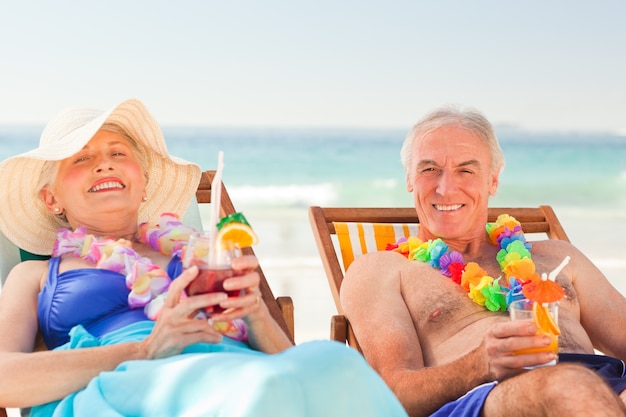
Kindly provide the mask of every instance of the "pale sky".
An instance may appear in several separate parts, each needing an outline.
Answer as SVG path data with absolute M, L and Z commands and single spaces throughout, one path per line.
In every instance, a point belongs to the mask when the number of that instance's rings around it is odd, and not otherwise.
M 62 109 L 75 106 L 108 108 L 129 97 L 141 98 L 163 125 L 399 127 L 407 129 L 426 112 L 443 104 L 458 104 L 479 109 L 495 124 L 510 124 L 532 130 L 569 131 L 626 132 L 626 3 L 621 0 L 532 0 L 516 1 L 494 0 L 373 1 L 363 0 L 72 0 L 0 0 L 0 123 L 44 123 Z

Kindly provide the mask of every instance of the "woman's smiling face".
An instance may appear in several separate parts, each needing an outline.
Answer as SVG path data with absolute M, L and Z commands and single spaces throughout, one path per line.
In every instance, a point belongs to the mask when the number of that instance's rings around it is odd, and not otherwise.
M 51 194 L 45 200 L 49 207 L 51 201 L 64 212 L 71 225 L 93 224 L 104 216 L 111 216 L 120 214 L 137 216 L 139 208 L 146 191 L 146 180 L 140 164 L 130 143 L 122 134 L 100 129 L 83 149 L 71 157 L 61 160 Z

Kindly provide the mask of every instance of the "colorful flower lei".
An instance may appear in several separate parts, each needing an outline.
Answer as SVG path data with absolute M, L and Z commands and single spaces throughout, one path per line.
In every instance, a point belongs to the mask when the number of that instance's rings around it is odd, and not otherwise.
M 126 284 L 129 290 L 128 302 L 131 309 L 143 307 L 147 317 L 152 320 L 156 320 L 160 312 L 172 279 L 150 259 L 139 254 L 132 248 L 132 242 L 125 239 L 114 239 L 99 237 L 86 233 L 86 228 L 82 226 L 74 230 L 62 229 L 58 231 L 52 255 L 53 257 L 69 254 L 90 261 L 98 268 L 114 271 L 126 276 Z M 137 233 L 137 241 L 147 244 L 164 255 L 178 256 L 182 259 L 185 246 L 191 234 L 200 235 L 196 230 L 183 224 L 175 213 L 163 213 L 158 224 L 141 223 Z M 240 319 L 230 322 L 212 322 L 213 327 L 224 335 L 237 340 L 247 340 L 247 333 L 244 321 Z
M 456 251 L 450 251 L 448 246 L 442 239 L 429 240 L 425 242 L 414 236 L 403 238 L 394 244 L 387 245 L 387 250 L 398 252 L 410 259 L 428 263 L 433 267 L 439 269 L 441 273 L 461 285 L 475 303 L 485 307 L 491 311 L 507 311 L 509 304 L 516 300 L 526 298 L 542 303 L 556 301 L 563 297 L 564 292 L 560 285 L 537 275 L 530 251 L 532 246 L 526 239 L 519 222 L 511 215 L 501 214 L 495 222 L 486 224 L 486 230 L 490 242 L 500 248 L 496 257 L 505 278 L 503 284 L 500 277 L 494 279 L 475 262 L 464 263 L 462 254 Z

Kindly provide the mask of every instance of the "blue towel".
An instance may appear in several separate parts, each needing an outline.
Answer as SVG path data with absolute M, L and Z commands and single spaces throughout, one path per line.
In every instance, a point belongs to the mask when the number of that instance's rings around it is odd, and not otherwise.
M 330 417 L 337 416 L 391 416 L 406 416 L 404 409 L 383 381 L 356 351 L 340 343 L 329 341 L 313 341 L 296 346 L 278 354 L 269 355 L 250 349 L 246 344 L 226 338 L 220 344 L 199 344 L 191 346 L 182 354 L 163 359 L 130 361 L 120 364 L 114 371 L 102 373 L 91 381 L 86 388 L 57 402 L 34 407 L 31 413 L 31 417 L 52 416 L 197 416 L 247 417 L 310 416 Z M 140 340 L 149 334 L 153 327 L 153 322 L 139 322 L 99 338 L 95 338 L 78 325 L 71 331 L 71 341 L 58 349 L 72 349 Z

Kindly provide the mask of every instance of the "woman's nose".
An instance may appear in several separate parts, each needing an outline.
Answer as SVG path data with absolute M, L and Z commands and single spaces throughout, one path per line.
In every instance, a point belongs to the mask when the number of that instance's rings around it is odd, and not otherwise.
M 105 157 L 107 156 L 100 156 L 95 159 L 95 170 L 96 172 L 100 172 L 108 170 L 112 170 L 114 169 L 114 165 L 111 160 L 112 159 Z

